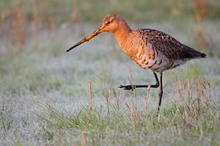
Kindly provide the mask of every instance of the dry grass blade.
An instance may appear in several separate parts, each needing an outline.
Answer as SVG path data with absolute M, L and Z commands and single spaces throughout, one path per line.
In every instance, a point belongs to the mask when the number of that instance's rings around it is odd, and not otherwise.
M 145 91 L 147 91 L 146 96 L 146 101 L 144 111 L 145 115 L 146 115 L 149 105 L 150 99 L 150 95 L 149 97 L 151 86 L 148 86 L 147 90 Z
M 183 94 L 184 90 L 184 87 L 183 89 L 184 84 L 180 81 L 178 81 L 178 92 L 184 108 L 184 117 L 185 123 L 187 121 L 188 117 L 186 106 Z
M 0 17 L 1 27 L 3 35 L 3 42 L 6 49 L 6 52 L 10 53 L 11 51 L 11 49 L 9 41 L 9 32 L 7 26 L 7 24 L 5 18 L 5 14 L 4 13 L 0 11 Z
M 133 108 L 132 104 L 128 103 L 126 103 L 127 108 L 128 107 L 130 115 L 131 120 L 134 121 L 134 115 Z
M 207 0 L 193 0 L 194 11 L 196 19 L 196 31 L 197 43 L 201 52 L 202 50 L 204 53 L 205 49 L 205 40 L 201 27 L 201 20 L 207 13 L 207 9 L 208 5 L 207 4 Z
M 2 112 L 7 110 L 8 107 L 11 101 L 12 97 L 13 96 L 10 96 L 7 102 L 7 104 L 3 104 L 5 103 L 3 101 L 2 108 Z
M 33 14 L 32 30 L 33 45 L 36 49 L 37 48 L 39 41 L 39 35 L 40 29 L 39 31 L 40 27 L 39 29 L 40 25 L 40 19 L 38 9 L 38 7 L 36 3 L 36 0 L 33 0 L 31 4 L 32 4 Z
M 113 94 L 116 100 L 116 108 L 118 112 L 120 108 L 120 99 L 119 94 L 118 96 L 115 90 L 116 89 L 113 89 Z
M 82 131 L 81 134 L 81 144 L 82 146 L 86 146 L 86 132 Z
M 197 119 L 201 118 L 200 117 L 201 111 L 201 84 L 200 80 L 197 80 L 196 85 L 197 97 L 197 101 L 196 99 L 197 103 Z
M 15 43 L 16 47 L 20 53 L 21 52 L 23 51 L 23 47 L 25 42 L 26 32 L 26 28 L 25 30 L 26 24 L 25 15 L 23 11 L 22 4 L 18 4 L 14 11 L 12 11 L 11 18 L 11 30 Z
M 90 115 L 92 112 L 92 95 L 93 97 L 92 89 L 92 85 L 90 81 L 89 84 L 89 89 L 90 101 L 90 105 L 89 110 L 90 108 Z
M 190 121 L 191 121 L 193 117 L 193 99 L 192 95 L 193 97 L 192 92 L 192 88 L 189 80 L 187 80 L 188 89 L 189 103 L 189 107 L 190 113 L 189 111 Z
M 110 112 L 109 106 L 109 102 L 111 91 L 112 90 L 108 89 L 108 93 L 109 94 L 105 95 L 106 104 L 108 113 Z

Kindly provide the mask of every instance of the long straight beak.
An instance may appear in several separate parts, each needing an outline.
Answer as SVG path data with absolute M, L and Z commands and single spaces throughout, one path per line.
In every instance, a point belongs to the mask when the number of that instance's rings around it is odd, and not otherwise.
M 95 31 L 89 35 L 84 38 L 73 46 L 67 50 L 65 51 L 68 52 L 78 46 L 87 41 L 88 41 L 97 35 L 103 32 L 103 30 L 105 26 L 102 26 L 100 27 Z

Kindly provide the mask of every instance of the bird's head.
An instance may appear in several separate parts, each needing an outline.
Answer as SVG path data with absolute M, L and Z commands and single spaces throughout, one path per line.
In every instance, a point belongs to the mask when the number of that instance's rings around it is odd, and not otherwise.
M 124 20 L 123 19 L 123 18 L 116 14 L 108 14 L 103 20 L 101 26 L 96 30 L 92 33 L 84 38 L 76 44 L 67 50 L 67 52 L 78 46 L 87 41 L 88 41 L 99 34 L 103 32 L 110 32 L 114 33 L 117 29 L 119 25 L 120 21 Z

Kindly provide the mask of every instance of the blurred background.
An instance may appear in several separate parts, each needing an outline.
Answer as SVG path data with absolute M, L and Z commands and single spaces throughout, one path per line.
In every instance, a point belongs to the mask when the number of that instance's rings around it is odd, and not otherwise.
M 61 1 L 57 0 L 46 0 L 42 1 L 38 0 L 32 0 L 28 1 L 24 0 L 2 0 L 0 3 L 0 26 L 1 54 L 9 54 L 17 52 L 21 52 L 29 50 L 34 51 L 38 49 L 52 44 L 54 49 L 64 49 L 66 42 L 66 38 L 74 36 L 74 34 L 80 34 L 83 36 L 85 32 L 85 28 L 84 24 L 88 24 L 95 23 L 98 26 L 93 29 L 98 27 L 105 15 L 111 12 L 121 14 L 129 23 L 136 24 L 146 24 L 141 26 L 146 27 L 150 24 L 154 23 L 159 24 L 168 22 L 179 29 L 189 28 L 185 35 L 192 35 L 193 41 L 188 44 L 210 55 L 215 55 L 220 56 L 219 52 L 219 35 L 217 32 L 220 19 L 220 0 L 168 0 L 164 1 L 156 0 L 152 1 L 148 0 L 140 0 L 136 1 L 128 0 L 65 0 Z M 71 32 L 72 36 L 66 33 Z M 207 24 L 211 27 L 206 28 Z M 213 28 L 214 30 L 209 30 Z

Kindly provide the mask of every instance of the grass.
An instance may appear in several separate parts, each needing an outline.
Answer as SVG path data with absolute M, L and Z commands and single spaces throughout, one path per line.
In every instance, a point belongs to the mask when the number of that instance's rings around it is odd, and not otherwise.
M 155 117 L 156 113 L 155 111 L 144 113 L 140 112 L 138 116 L 133 120 L 129 118 L 129 114 L 125 112 L 120 112 L 114 109 L 109 114 L 102 109 L 98 108 L 91 113 L 84 107 L 77 113 L 73 115 L 71 113 L 61 112 L 50 106 L 47 105 L 43 106 L 45 114 L 41 115 L 38 115 L 40 123 L 39 128 L 38 141 L 47 141 L 46 143 L 50 145 L 56 144 L 68 145 L 70 144 L 81 145 L 85 144 L 90 145 L 135 145 L 148 144 L 157 145 L 161 144 L 170 145 L 219 145 L 219 114 L 216 109 L 208 108 L 204 106 L 201 113 L 202 116 L 198 119 L 192 116 L 190 121 L 185 121 L 184 116 L 184 106 L 179 106 L 179 113 L 175 105 L 169 107 L 162 111 L 159 118 Z M 18 143 L 22 143 L 21 141 L 17 141 Z
M 160 116 L 156 118 L 157 96 L 157 90 L 150 90 L 148 93 L 146 90 L 124 91 L 117 88 L 118 84 L 127 84 L 129 79 L 137 83 L 153 82 L 152 74 L 138 68 L 120 52 L 115 53 L 113 48 L 103 48 L 98 39 L 94 40 L 77 49 L 70 53 L 65 53 L 65 49 L 59 54 L 53 54 L 52 51 L 45 51 L 41 50 L 32 52 L 27 51 L 23 53 L 10 56 L 1 56 L 1 101 L 2 109 L 0 117 L 1 139 L 1 145 L 144 145 L 158 145 L 162 144 L 167 145 L 219 145 L 219 113 L 220 109 L 219 104 L 219 78 L 218 69 L 220 65 L 219 60 L 215 58 L 211 58 L 193 61 L 175 70 L 169 71 L 164 74 L 165 79 L 164 84 L 164 97 Z M 109 35 L 103 35 L 102 39 L 109 40 Z M 90 108 L 90 98 L 92 98 L 92 112 Z M 207 68 L 204 68 L 202 64 L 207 64 Z M 103 45 L 108 46 L 108 40 Z M 88 48 L 89 44 L 93 48 Z M 99 55 L 104 57 L 94 57 Z M 215 64 L 211 67 L 209 64 Z
M 99 24 L 93 23 L 83 24 L 83 20 L 95 22 L 101 20 L 105 12 L 114 11 L 118 12 L 131 22 L 131 28 L 148 27 L 164 31 L 187 45 L 197 48 L 196 37 L 194 32 L 196 25 L 192 13 L 192 6 L 181 5 L 181 13 L 178 17 L 171 14 L 174 10 L 170 7 L 172 0 L 167 3 L 158 12 L 160 8 L 157 2 L 141 1 L 135 4 L 129 1 L 123 9 L 117 2 L 109 1 L 108 8 L 103 11 L 103 2 L 85 3 L 74 1 L 79 6 L 82 17 L 78 22 L 67 23 L 72 2 L 45 1 L 45 3 L 39 3 L 38 7 L 40 11 L 39 16 L 41 23 L 37 33 L 32 36 L 32 11 L 27 7 L 28 3 L 23 3 L 23 10 L 27 20 L 25 41 L 20 51 L 17 50 L 9 25 L 5 25 L 6 31 L 1 27 L 1 31 L 4 35 L 0 36 L 2 45 L 0 49 L 0 104 L 1 108 L 0 117 L 0 145 L 90 145 L 216 145 L 220 145 L 220 124 L 219 120 L 220 108 L 219 92 L 220 82 L 219 35 L 217 31 L 219 27 L 218 10 L 218 3 L 209 2 L 209 6 L 213 7 L 213 11 L 208 11 L 208 17 L 201 22 L 206 43 L 208 57 L 205 59 L 195 60 L 173 70 L 164 73 L 164 96 L 159 117 L 156 116 L 158 100 L 157 89 L 126 91 L 117 88 L 121 84 L 128 84 L 130 80 L 135 83 L 154 83 L 153 74 L 138 67 L 122 53 L 112 35 L 102 34 L 91 41 L 68 53 L 64 52 L 82 37 L 92 32 Z M 3 10 L 7 8 L 14 8 L 18 4 L 8 1 L 0 2 L 1 11 L 5 16 L 4 24 L 10 24 L 10 9 Z M 49 17 L 58 19 L 48 23 Z M 147 16 L 140 21 L 135 21 L 142 18 L 142 13 Z M 45 27 L 47 21 L 49 26 Z M 45 14 L 46 9 L 50 10 Z

